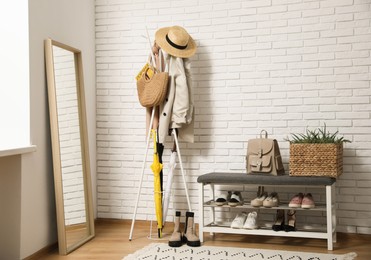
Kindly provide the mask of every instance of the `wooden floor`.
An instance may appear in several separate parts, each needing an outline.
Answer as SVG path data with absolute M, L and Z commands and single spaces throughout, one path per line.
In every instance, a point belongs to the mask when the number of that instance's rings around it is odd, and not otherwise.
M 131 221 L 125 220 L 97 220 L 96 225 L 96 236 L 90 241 L 67 256 L 59 256 L 57 249 L 36 259 L 57 260 L 83 259 L 110 260 L 120 260 L 125 256 L 138 250 L 151 243 L 167 242 L 173 227 L 169 223 L 164 229 L 164 238 L 161 240 L 149 239 L 150 222 L 136 221 L 132 241 L 129 241 L 129 237 Z M 360 235 L 339 233 L 333 252 L 327 250 L 327 241 L 322 239 L 286 238 L 262 236 L 256 236 L 225 234 L 217 234 L 213 237 L 205 233 L 205 241 L 203 245 L 250 248 L 257 248 L 298 251 L 341 254 L 352 252 L 356 252 L 358 255 L 357 260 L 367 260 L 371 259 L 371 235 Z M 153 237 L 156 237 L 154 233 Z

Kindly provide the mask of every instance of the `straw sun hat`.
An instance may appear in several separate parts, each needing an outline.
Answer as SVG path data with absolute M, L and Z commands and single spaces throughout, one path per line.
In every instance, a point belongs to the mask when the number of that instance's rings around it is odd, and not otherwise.
M 155 34 L 155 38 L 156 42 L 164 51 L 173 56 L 183 58 L 188 58 L 194 55 L 197 49 L 196 43 L 195 42 L 185 29 L 179 26 L 174 26 L 170 27 L 165 27 L 158 30 Z

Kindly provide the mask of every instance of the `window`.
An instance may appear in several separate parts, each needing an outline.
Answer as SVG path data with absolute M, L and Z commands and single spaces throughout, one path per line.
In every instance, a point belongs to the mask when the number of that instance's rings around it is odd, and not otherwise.
M 14 0 L 6 2 L 0 9 L 0 31 L 2 35 L 0 43 L 0 137 L 0 150 L 12 149 L 20 147 L 26 147 L 30 145 L 30 136 L 29 75 L 29 40 L 28 17 L 28 0 Z

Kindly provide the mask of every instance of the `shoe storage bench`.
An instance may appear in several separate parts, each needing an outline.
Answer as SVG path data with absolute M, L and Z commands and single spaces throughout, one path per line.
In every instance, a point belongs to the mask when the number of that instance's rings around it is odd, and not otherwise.
M 328 177 L 311 177 L 283 175 L 279 176 L 267 175 L 248 175 L 244 173 L 213 172 L 199 176 L 197 180 L 199 184 L 199 233 L 200 241 L 203 242 L 203 232 L 210 232 L 211 234 L 218 233 L 241 234 L 275 236 L 309 238 L 326 239 L 328 250 L 333 250 L 333 245 L 336 241 L 336 219 L 335 190 L 336 179 Z M 266 228 L 256 229 L 233 229 L 228 226 L 218 224 L 215 220 L 215 208 L 220 207 L 215 204 L 215 192 L 214 185 L 243 185 L 285 187 L 294 187 L 303 188 L 314 187 L 319 188 L 323 187 L 325 189 L 326 199 L 325 205 L 316 205 L 315 209 L 310 209 L 309 211 L 314 210 L 326 212 L 326 226 L 325 230 L 316 231 L 312 230 L 298 230 L 293 232 L 275 231 Z M 287 210 L 294 209 L 288 207 L 287 203 L 271 208 L 265 208 L 261 207 L 257 209 L 272 210 L 282 209 Z M 252 207 L 249 200 L 242 205 L 232 208 L 243 209 L 247 209 L 256 210 L 257 208 Z M 207 185 L 211 190 L 212 198 L 205 198 L 205 188 Z M 210 209 L 210 222 L 205 222 L 205 209 Z M 308 211 L 307 209 L 296 208 L 297 211 Z M 227 204 L 221 207 L 229 207 Z

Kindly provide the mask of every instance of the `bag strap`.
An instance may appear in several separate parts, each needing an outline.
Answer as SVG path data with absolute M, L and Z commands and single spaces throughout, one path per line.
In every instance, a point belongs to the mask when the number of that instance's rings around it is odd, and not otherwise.
M 263 143 L 263 138 L 262 136 L 264 132 L 265 134 L 265 139 L 269 138 L 268 137 L 268 134 L 266 130 L 262 130 L 260 133 L 260 147 L 258 153 L 258 157 L 261 158 L 262 158 L 263 154 L 263 150 L 262 146 L 263 148 L 262 141 Z M 258 166 L 261 167 L 261 165 Z
M 152 55 L 150 53 L 148 57 L 147 63 L 150 64 L 156 73 L 163 72 L 169 72 L 169 68 L 171 63 L 171 59 L 169 56 L 169 64 L 167 63 L 166 62 L 165 58 L 163 54 L 163 53 L 161 48 L 159 51 L 159 62 L 160 68 L 157 68 L 156 66 L 156 62 L 152 59 Z M 162 71 L 163 64 L 162 63 L 164 59 L 165 65 L 164 71 Z
M 154 60 L 153 61 L 152 56 L 150 53 L 147 61 L 147 62 L 149 65 L 154 71 L 156 73 L 160 72 L 156 66 L 156 64 Z
M 264 138 L 262 136 L 263 133 L 265 133 L 265 139 L 269 138 L 268 137 L 268 134 L 266 130 L 261 130 L 260 134 L 260 138 Z

